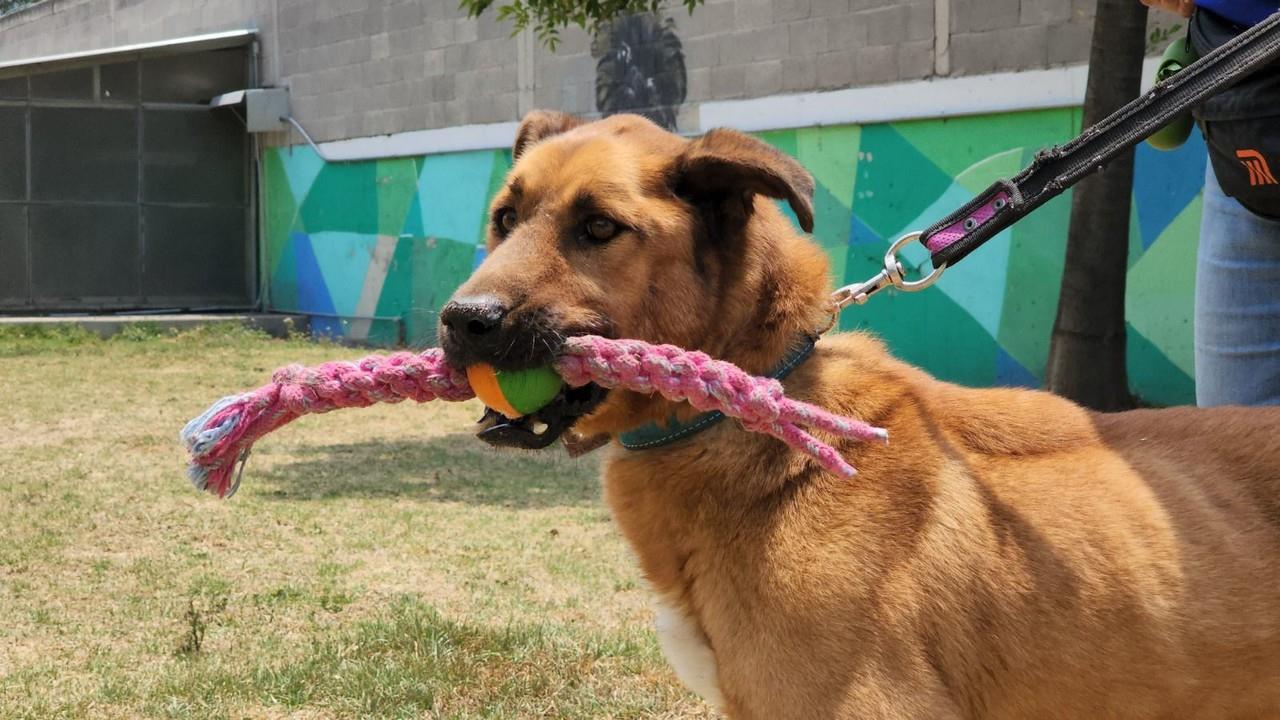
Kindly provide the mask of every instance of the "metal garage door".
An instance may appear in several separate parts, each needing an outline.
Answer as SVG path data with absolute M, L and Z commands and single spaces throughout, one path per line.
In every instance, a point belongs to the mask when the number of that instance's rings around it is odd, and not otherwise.
M 0 70 L 0 311 L 69 311 L 250 306 L 255 287 L 255 252 L 250 197 L 250 146 L 242 122 L 232 113 L 210 111 L 206 102 L 216 94 L 249 86 L 249 52 L 241 47 L 186 53 L 38 66 L 38 71 Z

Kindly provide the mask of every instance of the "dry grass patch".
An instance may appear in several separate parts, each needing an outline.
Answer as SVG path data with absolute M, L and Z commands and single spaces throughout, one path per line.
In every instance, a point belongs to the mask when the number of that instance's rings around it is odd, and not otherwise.
M 658 654 L 637 574 L 601 503 L 594 460 L 568 460 L 560 451 L 518 455 L 493 452 L 466 432 L 479 411 L 474 403 L 376 407 L 302 419 L 263 441 L 249 462 L 240 495 L 225 503 L 196 493 L 182 476 L 183 454 L 175 439 L 178 428 L 216 397 L 262 383 L 276 365 L 358 356 L 359 350 L 302 341 L 276 341 L 238 328 L 214 327 L 174 336 L 143 328 L 109 342 L 68 331 L 0 331 L 0 371 L 6 394 L 0 413 L 0 671 L 0 718 L 173 717 L 183 718 L 480 717 L 711 717 L 704 706 L 680 689 Z

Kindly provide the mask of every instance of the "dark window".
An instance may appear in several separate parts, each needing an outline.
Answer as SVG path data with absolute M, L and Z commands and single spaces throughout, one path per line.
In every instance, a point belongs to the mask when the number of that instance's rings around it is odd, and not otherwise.
M 143 102 L 158 102 L 205 104 L 213 97 L 223 93 L 245 88 L 247 80 L 246 52 L 241 48 L 228 50 L 144 59 L 142 68 Z
M 34 107 L 32 111 L 32 198 L 36 200 L 136 201 L 138 177 L 136 110 L 113 109 Z
M 93 100 L 94 79 L 92 66 L 68 70 L 31 75 L 31 94 L 34 99 L 79 100 Z
M 0 79 L 0 100 L 23 100 L 27 98 L 27 76 Z
M 0 107 L 0 200 L 20 200 L 26 198 L 26 108 L 18 106 Z
M 26 251 L 27 227 L 26 206 L 14 204 L 0 204 L 0 305 L 13 305 L 25 303 L 29 298 L 29 289 L 27 281 L 27 262 Z
M 100 68 L 100 99 L 105 102 L 136 102 L 138 95 L 138 65 L 135 61 L 111 65 L 105 65 Z
M 32 272 L 32 292 L 36 299 L 128 298 L 137 296 L 138 258 L 138 206 L 90 206 L 76 205 L 42 206 L 34 205 L 30 207 Z
M 242 123 L 234 114 L 227 112 L 168 110 L 144 111 L 143 176 L 143 202 L 170 202 L 243 205 L 246 199 L 245 156 L 245 131 Z
M 143 294 L 152 297 L 201 297 L 207 300 L 221 299 L 227 302 L 243 302 L 247 295 L 246 268 L 250 266 L 246 245 L 246 214 L 244 208 L 146 206 L 144 210 L 145 230 L 145 272 L 143 278 Z
M 256 244 L 251 235 L 249 138 L 239 117 L 233 112 L 211 112 L 204 102 L 214 95 L 246 87 L 248 71 L 247 48 L 183 54 L 139 60 L 112 60 L 103 65 L 0 78 L 0 310 L 44 311 L 162 307 L 246 306 L 251 302 L 255 283 Z

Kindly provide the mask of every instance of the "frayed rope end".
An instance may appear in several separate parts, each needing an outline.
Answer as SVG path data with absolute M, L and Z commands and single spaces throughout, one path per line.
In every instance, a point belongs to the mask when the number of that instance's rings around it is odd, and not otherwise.
M 248 458 L 249 453 L 246 449 L 232 462 L 225 462 L 214 465 L 201 465 L 195 462 L 189 463 L 186 473 L 193 486 L 198 490 L 217 495 L 221 499 L 228 499 L 235 495 L 239 488 L 243 474 L 243 470 Z
M 242 400 L 245 396 L 240 394 L 225 397 L 216 402 L 198 416 L 189 421 L 179 433 L 180 440 L 194 457 L 200 457 L 206 454 L 212 447 L 229 434 L 239 420 L 239 413 L 228 416 L 220 423 L 211 427 L 208 426 L 214 417 L 230 406 Z
M 209 425 L 212 420 L 229 407 L 243 400 L 245 394 L 224 397 L 212 405 L 200 415 L 188 422 L 179 433 L 179 438 L 192 457 L 187 469 L 187 475 L 196 489 L 216 494 L 223 499 L 233 496 L 238 489 L 248 451 L 242 451 L 232 460 L 210 460 L 208 453 L 235 428 L 241 417 L 241 412 L 231 413 L 215 425 Z M 233 483 L 231 476 L 234 471 L 235 477 Z

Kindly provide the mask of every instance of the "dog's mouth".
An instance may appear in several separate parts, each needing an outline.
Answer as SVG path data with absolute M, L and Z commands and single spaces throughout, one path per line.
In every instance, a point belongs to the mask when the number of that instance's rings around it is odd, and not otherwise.
M 555 399 L 541 409 L 529 415 L 512 419 L 488 407 L 478 423 L 477 437 L 494 447 L 511 447 L 523 449 L 542 449 L 553 443 L 572 427 L 577 420 L 593 411 L 605 398 L 608 391 L 592 382 L 577 388 L 565 387 Z

